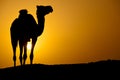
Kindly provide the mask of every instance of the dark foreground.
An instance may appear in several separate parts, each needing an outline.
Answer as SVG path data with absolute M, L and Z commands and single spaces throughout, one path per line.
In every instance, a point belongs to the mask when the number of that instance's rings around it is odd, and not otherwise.
M 0 80 L 49 80 L 47 79 L 52 80 L 70 80 L 68 79 L 77 80 L 93 80 L 91 79 L 100 80 L 106 80 L 110 79 L 115 80 L 120 80 L 120 60 L 105 60 L 107 61 L 92 62 L 94 63 L 90 62 L 92 63 L 79 64 L 57 65 L 47 65 L 37 64 L 21 66 L 5 68 L 4 69 L 0 69 Z

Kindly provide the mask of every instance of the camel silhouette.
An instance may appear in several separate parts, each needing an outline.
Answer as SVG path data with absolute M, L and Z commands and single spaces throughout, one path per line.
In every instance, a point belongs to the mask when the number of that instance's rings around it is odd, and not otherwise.
M 51 11 L 51 13 L 53 12 L 53 8 L 52 7 L 48 5 L 49 6 L 46 6 L 40 5 L 35 7 L 37 8 L 36 13 L 38 22 L 37 24 L 34 18 L 30 13 L 29 15 L 27 9 L 22 9 L 19 11 L 19 15 L 18 18 L 15 19 L 12 23 L 10 29 L 11 38 L 11 42 L 13 50 L 13 56 L 14 66 L 16 66 L 16 49 L 18 42 L 19 44 L 20 51 L 20 55 L 19 57 L 20 63 L 21 65 L 25 65 L 25 62 L 27 58 L 27 42 L 29 42 L 31 38 L 32 42 L 32 46 L 30 54 L 30 64 L 34 63 L 33 62 L 33 54 L 35 45 L 38 37 L 43 33 L 45 20 L 45 15 L 49 14 Z M 24 54 L 23 52 L 24 49 Z

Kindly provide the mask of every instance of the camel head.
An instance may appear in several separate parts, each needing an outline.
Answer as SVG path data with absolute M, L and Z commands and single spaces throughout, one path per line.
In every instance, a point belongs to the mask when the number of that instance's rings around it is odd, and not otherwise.
M 53 12 L 53 8 L 50 6 L 45 6 L 39 5 L 41 6 L 37 6 L 37 13 L 35 13 L 39 16 L 44 16 L 48 14 Z

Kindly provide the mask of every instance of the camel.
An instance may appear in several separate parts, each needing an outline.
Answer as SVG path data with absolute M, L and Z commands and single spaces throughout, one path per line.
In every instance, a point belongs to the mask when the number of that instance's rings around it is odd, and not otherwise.
M 20 53 L 19 57 L 20 63 L 22 67 L 23 64 L 24 66 L 27 58 L 27 42 L 29 42 L 31 38 L 32 42 L 32 47 L 30 53 L 30 64 L 33 64 L 33 56 L 34 56 L 33 54 L 35 45 L 38 37 L 42 34 L 44 30 L 45 16 L 46 15 L 53 12 L 53 8 L 52 7 L 48 5 L 49 6 L 38 5 L 40 6 L 36 6 L 37 10 L 36 9 L 37 21 L 38 22 L 37 24 L 34 18 L 30 13 L 29 15 L 26 9 L 22 9 L 19 11 L 20 15 L 13 21 L 10 28 L 11 40 L 12 47 L 13 51 L 13 55 L 14 67 L 16 66 L 16 49 L 18 42 L 19 44 Z M 24 54 L 23 52 L 24 49 Z

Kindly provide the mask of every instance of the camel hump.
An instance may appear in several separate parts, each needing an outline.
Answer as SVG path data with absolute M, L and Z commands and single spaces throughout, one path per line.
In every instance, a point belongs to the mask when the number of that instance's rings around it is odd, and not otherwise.
M 31 38 L 35 36 L 37 36 L 37 24 L 34 18 L 31 14 L 28 14 L 27 17 L 27 21 L 26 19 L 27 23 L 26 21 L 28 28 L 27 30 L 30 37 Z
M 25 39 L 29 41 L 30 39 L 30 38 L 38 36 L 37 35 L 37 24 L 34 18 L 31 14 L 27 14 L 23 16 L 20 16 L 14 20 L 12 24 L 10 29 L 11 33 L 11 35 L 15 36 L 16 37 L 20 37 L 24 36 Z
M 27 17 L 28 20 L 30 25 L 32 26 L 36 26 L 37 24 L 34 18 L 31 14 L 28 14 Z

